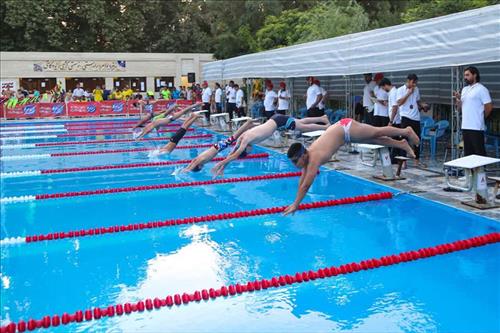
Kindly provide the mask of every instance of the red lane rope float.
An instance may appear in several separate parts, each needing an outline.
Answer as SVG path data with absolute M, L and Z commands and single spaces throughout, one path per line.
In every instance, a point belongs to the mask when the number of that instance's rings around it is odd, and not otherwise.
M 24 243 L 32 243 L 46 240 L 49 241 L 67 238 L 83 237 L 88 236 L 96 236 L 111 233 L 125 232 L 174 226 L 179 225 L 210 222 L 214 221 L 267 215 L 281 213 L 288 207 L 286 206 L 267 208 L 209 215 L 160 221 L 103 227 L 63 232 L 56 232 L 44 234 L 28 236 L 24 237 Z M 388 192 L 383 192 L 353 197 L 301 204 L 298 209 L 303 210 L 327 207 L 388 199 L 393 198 L 392 193 Z M 228 179 L 222 179 L 218 182 L 225 183 L 235 182 Z M 301 173 L 293 173 L 296 175 L 280 176 L 282 178 L 295 176 L 299 176 Z M 271 179 L 277 175 L 267 175 L 265 179 Z M 19 242 L 23 243 L 22 236 Z
M 56 153 L 50 154 L 51 157 L 63 157 L 72 156 L 91 155 L 112 154 L 116 153 L 137 152 L 151 151 L 151 148 L 146 147 L 144 148 L 122 149 L 111 150 L 89 151 L 74 152 Z M 191 145 L 177 146 L 176 149 L 185 149 L 204 148 L 213 146 L 213 144 L 201 144 L 197 145 Z
M 75 137 L 88 136 L 107 135 L 128 135 L 133 134 L 130 132 L 104 132 L 100 133 L 91 133 L 65 134 L 60 134 L 56 136 L 58 137 Z M 169 133 L 176 132 L 176 130 L 158 130 L 159 133 Z M 186 130 L 189 131 L 194 131 L 193 127 Z
M 130 142 L 153 141 L 164 141 L 169 139 L 169 137 L 158 137 L 156 138 L 144 138 L 139 141 L 132 139 L 122 139 L 94 140 L 82 141 L 58 142 L 40 143 L 36 143 L 34 147 L 47 147 L 60 146 L 75 145 L 94 144 L 119 143 Z M 201 135 L 185 136 L 184 135 L 183 139 L 191 139 L 210 138 L 214 136 L 211 134 L 199 134 Z
M 188 164 L 193 161 L 189 159 L 184 160 L 170 161 L 155 162 L 139 163 L 128 164 L 114 165 L 109 165 L 89 167 L 72 168 L 60 169 L 53 169 L 41 170 L 41 174 L 48 174 L 65 173 L 78 172 L 95 171 L 117 169 L 139 168 L 146 167 L 165 166 L 181 164 Z M 269 156 L 267 153 L 260 153 L 258 154 L 251 154 L 242 159 L 252 159 L 265 158 Z M 212 162 L 221 161 L 225 158 L 223 157 L 217 157 L 211 160 Z
M 245 182 L 262 180 L 286 178 L 291 177 L 300 176 L 301 172 L 290 172 L 288 173 L 281 173 L 269 175 L 254 176 L 233 178 L 220 179 L 203 181 L 199 181 L 179 183 L 173 183 L 150 185 L 137 186 L 107 189 L 103 189 L 83 191 L 69 192 L 49 194 L 39 194 L 35 196 L 36 200 L 63 198 L 81 196 L 101 195 L 103 194 L 118 193 L 155 190 L 176 188 L 209 185 L 228 183 Z
M 93 125 L 93 124 L 71 125 L 65 125 L 66 130 L 73 130 L 102 129 L 123 128 L 130 128 L 134 126 L 137 122 L 136 120 L 135 122 L 131 123 L 106 124 L 99 124 Z M 178 123 L 169 123 L 171 124 L 163 125 L 167 127 L 173 127 L 181 125 Z
M 127 315 L 133 312 L 141 312 L 166 307 L 170 308 L 196 302 L 214 300 L 220 297 L 238 296 L 244 293 L 256 292 L 272 288 L 278 288 L 293 284 L 310 282 L 316 280 L 354 273 L 365 270 L 369 270 L 442 255 L 500 242 L 500 233 L 496 232 L 479 236 L 438 245 L 375 258 L 366 259 L 359 262 L 346 263 L 339 266 L 324 267 L 317 270 L 312 270 L 277 276 L 267 279 L 254 280 L 230 285 L 225 285 L 219 288 L 213 288 L 197 290 L 193 292 L 187 292 L 141 300 L 135 303 L 129 303 L 110 305 L 104 308 L 96 307 L 84 310 L 78 310 L 73 314 L 64 313 L 60 315 L 45 316 L 38 320 L 30 319 L 26 322 L 22 319 L 17 322 L 12 322 L 1 328 L 1 333 L 8 333 L 23 332 L 27 329 L 31 331 L 36 329 L 69 324 L 75 322 L 97 320 L 109 317 Z

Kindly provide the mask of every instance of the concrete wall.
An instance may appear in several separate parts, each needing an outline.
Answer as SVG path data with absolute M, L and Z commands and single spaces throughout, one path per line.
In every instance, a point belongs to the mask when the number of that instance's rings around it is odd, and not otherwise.
M 107 85 L 114 77 L 147 77 L 147 90 L 154 90 L 154 77 L 171 76 L 175 78 L 174 85 L 179 86 L 181 82 L 181 77 L 189 72 L 196 72 L 196 82 L 201 82 L 202 65 L 213 60 L 212 54 L 178 54 L 156 53 L 66 53 L 44 52 L 0 52 L 0 76 L 2 80 L 8 79 L 31 78 L 56 78 L 64 83 L 64 78 L 95 77 L 105 78 Z M 125 68 L 115 68 L 111 70 L 92 70 L 91 62 L 102 64 L 116 64 L 117 61 L 126 61 Z M 77 65 L 68 70 L 71 66 L 65 66 L 66 70 L 60 71 L 55 71 L 45 66 L 50 60 L 59 63 L 70 61 Z M 88 67 L 81 70 L 83 62 L 90 62 Z

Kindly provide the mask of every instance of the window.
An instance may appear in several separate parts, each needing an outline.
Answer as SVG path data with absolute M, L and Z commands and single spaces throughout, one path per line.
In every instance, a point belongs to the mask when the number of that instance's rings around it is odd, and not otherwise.
M 85 90 L 91 92 L 97 87 L 95 86 L 100 86 L 102 90 L 105 84 L 105 79 L 103 78 L 66 78 L 66 91 L 71 92 L 75 89 L 77 83 L 80 83 L 81 87 Z
M 37 90 L 42 94 L 53 89 L 56 85 L 56 78 L 22 78 L 20 79 L 21 83 L 20 86 L 29 91 Z
M 155 77 L 155 92 L 159 92 L 160 90 L 163 86 L 168 87 L 174 87 L 174 77 Z
M 121 77 L 117 78 L 114 78 L 113 83 L 113 89 L 118 89 L 118 88 L 122 90 L 127 86 L 128 86 L 135 92 L 146 92 L 147 90 L 146 81 L 146 77 Z

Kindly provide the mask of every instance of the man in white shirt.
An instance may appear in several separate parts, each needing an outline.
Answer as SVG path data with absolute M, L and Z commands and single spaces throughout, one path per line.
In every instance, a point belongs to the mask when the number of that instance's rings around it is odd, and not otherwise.
M 389 125 L 394 127 L 401 128 L 401 120 L 399 114 L 399 107 L 397 101 L 397 87 L 393 86 L 390 80 L 384 77 L 379 84 L 380 90 L 384 90 L 388 95 L 387 103 L 389 119 Z M 398 162 L 393 158 L 396 156 L 401 156 L 404 152 L 400 149 L 395 147 L 391 149 L 391 159 L 394 163 Z M 398 140 L 402 140 L 402 137 L 393 137 L 393 139 Z
M 77 101 L 79 101 L 83 100 L 85 91 L 84 90 L 78 82 L 75 88 L 72 93 L 73 99 Z
M 307 90 L 306 97 L 307 117 L 319 117 L 324 115 L 325 112 L 321 113 L 318 106 L 320 103 L 323 97 L 321 90 L 317 84 L 315 84 L 315 77 L 308 77 L 307 79 L 309 86 Z
M 215 98 L 216 112 L 218 113 L 222 112 L 222 91 L 221 87 L 219 83 L 215 83 Z
M 479 155 L 486 156 L 486 151 L 484 143 L 485 120 L 491 113 L 493 108 L 491 98 L 488 89 L 480 83 L 480 73 L 476 67 L 470 66 L 464 70 L 464 80 L 467 85 L 462 90 L 461 94 L 457 92 L 453 93 L 458 107 L 462 112 L 462 132 L 464 144 L 464 155 L 466 156 L 474 154 Z
M 325 112 L 326 103 L 327 99 L 327 92 L 321 85 L 320 81 L 316 79 L 315 82 L 315 83 L 319 88 L 321 92 L 322 96 L 322 98 L 319 104 L 318 103 L 318 108 L 320 111 L 320 113 L 324 114 Z
M 383 80 L 388 80 L 383 78 L 383 74 L 377 73 L 375 76 L 375 81 L 377 84 L 373 91 L 376 99 L 374 105 L 374 113 L 373 126 L 379 127 L 383 127 L 388 125 L 390 120 L 389 118 L 388 101 L 388 92 L 380 85 Z
M 420 97 L 419 90 L 417 86 L 418 78 L 416 74 L 408 74 L 406 84 L 397 89 L 397 102 L 399 106 L 399 111 L 401 118 L 401 129 L 410 126 L 419 137 L 421 136 L 420 119 L 420 108 L 426 113 L 428 107 L 426 104 L 421 102 Z M 416 162 L 419 166 L 419 147 L 415 147 Z
M 280 83 L 280 89 L 278 92 L 278 108 L 276 112 L 280 114 L 285 115 L 287 114 L 289 108 L 290 94 L 288 90 L 286 88 L 286 83 L 282 81 Z
M 377 83 L 372 79 L 372 73 L 365 73 L 364 78 L 366 83 L 363 89 L 363 97 L 364 117 L 364 122 L 368 124 L 373 124 L 373 114 L 374 104 L 371 98 L 375 98 L 373 91 Z
M 264 100 L 264 114 L 268 121 L 274 114 L 276 109 L 276 105 L 278 100 L 278 96 L 274 90 L 273 89 L 273 85 L 270 81 L 266 86 L 266 90 Z
M 209 111 L 206 113 L 204 113 L 207 120 L 210 120 L 210 109 L 212 98 L 212 91 L 210 87 L 208 87 L 208 83 L 209 82 L 205 81 L 202 84 L 202 89 L 203 87 L 202 94 L 202 101 L 203 105 L 202 110 Z
M 235 109 L 236 109 L 236 92 L 234 88 L 234 81 L 230 81 L 226 91 L 227 99 L 227 105 L 226 112 L 228 112 L 231 120 L 233 118 L 233 114 Z
M 242 89 L 241 90 L 238 84 L 236 84 L 235 83 L 234 88 L 236 92 L 236 109 L 237 117 L 241 117 L 245 116 L 245 113 L 243 105 L 244 93 Z

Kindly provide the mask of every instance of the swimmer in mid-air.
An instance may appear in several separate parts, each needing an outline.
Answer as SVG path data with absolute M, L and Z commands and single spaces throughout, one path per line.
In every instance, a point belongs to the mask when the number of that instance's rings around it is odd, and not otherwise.
M 375 127 L 365 124 L 360 123 L 350 118 L 344 118 L 330 127 L 307 149 L 300 143 L 295 143 L 291 145 L 288 151 L 288 158 L 298 167 L 302 169 L 302 174 L 299 181 L 298 193 L 294 202 L 284 210 L 284 216 L 295 212 L 312 184 L 319 170 L 320 166 L 328 162 L 341 146 L 349 142 L 375 144 L 398 148 L 406 151 L 409 157 L 415 158 L 415 153 L 410 145 L 418 146 L 419 142 L 419 138 L 410 126 L 402 129 L 390 126 L 380 127 Z M 391 138 L 400 136 L 406 138 L 400 141 Z
M 173 106 L 160 115 L 155 117 L 156 118 L 160 116 L 162 117 L 158 119 L 153 119 L 153 121 L 145 127 L 136 139 L 139 140 L 141 139 L 150 132 L 154 129 L 163 126 L 167 125 L 173 121 L 179 118 L 196 107 L 197 107 L 203 104 L 201 102 L 189 106 L 179 111 L 172 114 L 173 115 L 167 115 L 173 111 L 168 111 L 175 106 Z
M 192 171 L 197 172 L 201 170 L 206 163 L 210 161 L 220 152 L 224 150 L 233 144 L 244 132 L 253 127 L 256 126 L 252 120 L 249 120 L 243 124 L 233 135 L 228 138 L 222 140 L 215 144 L 211 147 L 203 152 L 194 159 L 191 162 L 182 172 L 187 172 Z M 240 157 L 244 157 L 248 151 L 244 151 Z
M 193 113 L 185 120 L 181 126 L 174 135 L 170 138 L 168 143 L 159 150 L 159 154 L 168 154 L 172 152 L 176 147 L 179 142 L 184 136 L 189 128 L 198 118 L 202 117 L 203 116 Z
M 236 147 L 231 154 L 229 154 L 227 158 L 217 164 L 212 170 L 214 178 L 223 174 L 225 166 L 233 160 L 238 158 L 242 152 L 246 150 L 249 145 L 258 143 L 272 136 L 274 131 L 293 130 L 305 132 L 327 129 L 330 124 L 326 116 L 318 117 L 309 117 L 302 119 L 296 119 L 290 116 L 279 114 L 275 114 L 269 119 L 265 123 L 248 130 L 239 137 L 236 143 Z

